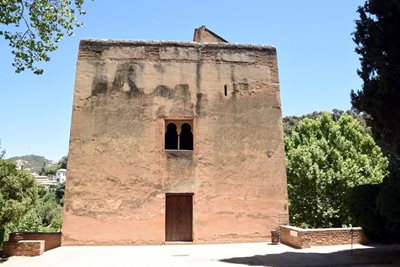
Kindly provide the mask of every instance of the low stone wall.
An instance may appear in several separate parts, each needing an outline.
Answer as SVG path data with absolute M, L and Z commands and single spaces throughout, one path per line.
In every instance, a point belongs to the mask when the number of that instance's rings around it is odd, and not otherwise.
M 11 233 L 9 236 L 9 241 L 14 242 L 12 241 L 31 240 L 43 240 L 44 242 L 44 251 L 47 251 L 54 248 L 62 246 L 61 245 L 61 232 L 54 233 L 36 232 L 22 232 L 20 233 Z
M 330 245 L 355 244 L 360 244 L 367 243 L 368 241 L 363 232 L 362 227 L 346 228 L 330 228 L 308 229 L 304 229 L 296 227 L 290 226 L 280 226 L 281 240 L 282 243 L 296 248 L 308 248 L 312 246 L 326 246 Z
M 17 241 L 8 241 L 3 244 L 3 254 L 7 256 L 37 256 L 41 255 L 44 251 L 45 243 L 43 240 L 21 240 Z

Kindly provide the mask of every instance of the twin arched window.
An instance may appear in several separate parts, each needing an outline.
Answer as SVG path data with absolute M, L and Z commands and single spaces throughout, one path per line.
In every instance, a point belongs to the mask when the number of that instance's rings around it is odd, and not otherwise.
M 175 121 L 173 122 L 166 122 L 167 125 L 165 135 L 165 149 L 178 150 L 193 150 L 193 140 L 192 127 L 189 122 L 181 121 Z

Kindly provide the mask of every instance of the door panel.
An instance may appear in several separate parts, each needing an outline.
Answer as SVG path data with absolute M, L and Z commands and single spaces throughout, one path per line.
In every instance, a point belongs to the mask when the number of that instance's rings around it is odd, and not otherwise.
M 166 197 L 166 241 L 192 241 L 192 232 L 193 210 L 193 194 L 167 194 Z

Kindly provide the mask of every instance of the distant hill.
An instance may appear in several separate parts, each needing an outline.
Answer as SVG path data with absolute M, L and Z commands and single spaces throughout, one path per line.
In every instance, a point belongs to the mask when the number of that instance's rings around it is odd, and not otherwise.
M 23 169 L 30 170 L 28 171 L 39 173 L 43 167 L 49 167 L 54 166 L 57 164 L 56 163 L 50 160 L 49 160 L 42 156 L 31 154 L 33 155 L 18 156 L 10 158 L 8 159 L 16 162 L 19 167 L 20 165 Z

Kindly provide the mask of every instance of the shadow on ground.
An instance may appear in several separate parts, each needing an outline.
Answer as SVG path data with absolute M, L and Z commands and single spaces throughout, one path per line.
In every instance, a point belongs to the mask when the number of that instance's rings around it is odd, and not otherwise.
M 1 250 L 0 251 L 0 264 L 6 262 L 8 259 L 8 257 L 7 257 L 3 254 Z
M 297 252 L 286 252 L 278 254 L 274 254 L 256 255 L 248 257 L 239 257 L 224 259 L 219 260 L 226 263 L 239 264 L 253 266 L 260 266 L 287 267 L 291 266 L 295 267 L 314 266 L 328 267 L 339 266 L 375 266 L 379 267 L 390 266 L 400 266 L 400 246 L 389 246 L 387 247 L 376 247 L 364 249 L 345 250 L 331 253 L 321 253 L 307 252 L 300 250 Z

